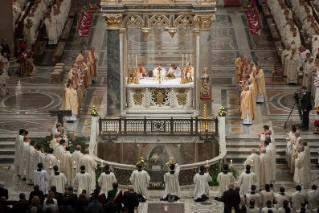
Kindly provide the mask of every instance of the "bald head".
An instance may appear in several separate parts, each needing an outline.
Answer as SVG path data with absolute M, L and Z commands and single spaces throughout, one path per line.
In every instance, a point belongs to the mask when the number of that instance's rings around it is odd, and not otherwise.
M 295 137 L 300 137 L 300 132 L 297 130 L 295 133 Z
M 254 147 L 253 149 L 252 147 L 251 152 L 251 153 L 255 153 L 256 152 Z
M 228 187 L 230 189 L 234 189 L 234 184 L 229 184 Z
M 266 153 L 266 149 L 264 148 L 262 148 L 261 152 L 264 153 Z
M 77 151 L 81 151 L 81 145 L 77 145 L 76 148 Z
M 89 149 L 85 149 L 85 154 L 89 154 Z

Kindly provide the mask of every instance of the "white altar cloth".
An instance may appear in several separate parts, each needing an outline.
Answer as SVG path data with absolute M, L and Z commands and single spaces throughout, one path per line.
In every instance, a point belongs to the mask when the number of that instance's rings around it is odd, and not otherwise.
M 162 80 L 160 85 L 158 80 L 154 80 L 151 78 L 145 78 L 143 79 L 139 79 L 140 84 L 126 84 L 126 87 L 129 88 L 194 88 L 194 82 L 189 83 L 185 84 L 180 84 L 181 78 L 172 79 L 166 80 Z

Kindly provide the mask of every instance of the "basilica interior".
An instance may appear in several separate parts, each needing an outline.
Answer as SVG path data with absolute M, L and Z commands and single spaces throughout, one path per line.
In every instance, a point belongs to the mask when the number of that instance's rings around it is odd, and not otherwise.
M 0 8 L 0 39 L 6 38 L 11 49 L 9 75 L 6 85 L 8 93 L 0 97 L 0 181 L 9 192 L 8 202 L 19 200 L 19 193 L 25 193 L 27 199 L 34 186 L 25 182 L 17 176 L 15 163 L 16 153 L 16 138 L 20 129 L 27 129 L 30 140 L 48 145 L 55 136 L 56 124 L 63 123 L 63 131 L 71 146 L 82 145 L 82 151 L 87 148 L 97 165 L 96 174 L 101 174 L 105 165 L 109 164 L 122 191 L 127 190 L 132 172 L 141 158 L 146 161 L 145 169 L 150 175 L 147 201 L 139 204 L 138 212 L 164 212 L 163 207 L 169 205 L 170 212 L 224 213 L 224 203 L 214 198 L 219 196 L 219 186 L 212 183 L 209 187 L 209 200 L 195 203 L 193 178 L 203 164 L 211 176 L 217 175 L 227 163 L 236 173 L 235 186 L 240 186 L 239 177 L 245 170 L 244 163 L 254 147 L 258 154 L 261 144 L 259 135 L 267 122 L 276 141 L 274 191 L 279 192 L 279 187 L 285 187 L 287 193 L 292 194 L 295 190 L 294 175 L 287 166 L 287 135 L 292 124 L 299 124 L 303 122 L 295 105 L 294 93 L 303 87 L 302 78 L 296 84 L 287 84 L 286 78 L 276 76 L 275 69 L 282 70 L 282 52 L 286 45 L 273 31 L 275 23 L 269 23 L 269 18 L 273 17 L 265 1 L 258 10 L 260 28 L 258 34 L 253 34 L 247 13 L 253 11 L 255 1 L 203 0 L 142 0 L 136 1 L 116 0 L 73 0 L 62 31 L 55 44 L 49 44 L 50 40 L 45 32 L 44 21 L 40 23 L 37 40 L 32 40 L 30 27 L 24 32 L 18 19 L 13 29 L 11 19 L 7 22 L 6 17 L 12 16 L 12 3 L 8 0 Z M 244 125 L 240 105 L 240 91 L 236 77 L 235 60 L 243 55 L 264 71 L 265 91 L 264 102 L 255 104 L 255 116 L 252 124 Z M 73 110 L 64 108 L 68 75 L 83 50 L 91 51 L 92 46 L 99 59 L 97 63 L 98 75 L 94 74 L 93 81 L 83 93 L 82 102 L 74 119 Z M 314 124 L 319 118 L 315 105 L 312 100 L 313 110 L 309 112 L 309 130 L 299 132 L 310 148 L 310 176 L 309 185 L 318 184 L 318 149 L 319 144 L 318 129 Z M 163 196 L 165 186 L 163 177 L 168 170 L 167 164 L 173 157 L 181 168 L 179 176 L 181 196 L 179 201 L 172 203 L 160 201 Z M 22 44 L 34 53 L 33 62 L 36 72 L 21 76 L 21 63 L 16 55 Z M 172 64 L 181 68 L 181 75 L 173 79 L 162 75 L 164 69 L 169 70 Z M 89 28 L 79 32 L 83 13 L 91 13 Z M 204 69 L 207 68 L 208 96 L 203 91 Z M 141 77 L 134 74 L 141 61 L 146 71 Z M 183 69 L 187 67 L 187 61 L 193 66 L 194 73 L 184 75 Z M 301 43 L 311 50 L 307 39 L 302 39 Z M 222 106 L 226 114 L 220 114 Z M 26 3 L 31 5 L 35 2 L 31 0 Z M 157 70 L 160 61 L 162 68 Z

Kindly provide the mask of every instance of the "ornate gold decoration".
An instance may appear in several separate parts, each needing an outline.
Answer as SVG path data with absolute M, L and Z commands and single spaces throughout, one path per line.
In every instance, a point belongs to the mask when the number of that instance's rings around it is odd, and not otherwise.
M 211 14 L 213 15 L 199 15 L 195 16 L 194 21 L 195 19 L 195 27 L 201 29 L 211 29 L 212 27 L 212 22 L 216 21 L 215 20 L 215 14 Z
M 121 35 L 125 35 L 126 31 L 126 28 L 120 28 L 119 33 Z
M 164 95 L 162 90 L 158 90 L 156 96 L 156 101 L 158 105 L 162 105 L 164 101 Z
M 153 26 L 157 26 L 159 30 L 160 29 L 162 28 L 160 27 L 164 27 L 163 26 L 167 28 L 171 26 L 171 21 L 164 15 L 155 15 L 151 17 L 148 22 L 148 27 Z
M 133 96 L 135 104 L 136 105 L 141 105 L 142 104 L 142 100 L 143 94 L 142 94 L 140 89 L 136 89 L 135 92 L 135 94 Z
M 168 28 L 168 33 L 170 34 L 171 38 L 173 38 L 177 31 L 177 28 Z
M 129 15 L 124 18 L 122 22 L 122 25 L 128 28 L 140 28 L 145 25 L 143 18 L 141 16 L 133 14 L 134 15 Z
M 122 21 L 122 15 L 120 14 L 106 14 L 104 15 L 103 16 L 104 20 L 107 24 L 107 29 L 119 29 L 120 27 L 120 25 Z
M 179 90 L 179 93 L 176 95 L 177 99 L 179 105 L 186 105 L 186 102 L 187 94 L 186 94 L 184 89 Z
M 193 31 L 195 36 L 199 36 L 200 34 L 199 29 L 198 28 L 194 28 L 194 30 Z
M 149 28 L 142 28 L 142 31 L 145 37 L 148 37 L 149 34 L 151 29 Z
M 194 17 L 190 15 L 181 15 L 177 17 L 174 21 L 174 27 L 178 27 L 179 28 L 184 27 L 184 29 L 187 29 L 189 27 L 193 27 L 194 23 Z

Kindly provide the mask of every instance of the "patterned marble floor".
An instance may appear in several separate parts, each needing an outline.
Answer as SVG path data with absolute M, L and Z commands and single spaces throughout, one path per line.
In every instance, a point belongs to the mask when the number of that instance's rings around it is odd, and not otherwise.
M 212 80 L 212 95 L 214 99 L 212 106 L 215 110 L 221 105 L 225 106 L 228 113 L 226 127 L 227 137 L 255 137 L 262 127 L 263 123 L 271 121 L 276 137 L 282 137 L 288 131 L 283 128 L 293 102 L 291 96 L 300 86 L 288 86 L 282 82 L 271 82 L 270 77 L 271 70 L 280 64 L 273 47 L 269 30 L 265 27 L 260 38 L 253 38 L 248 34 L 246 22 L 243 16 L 243 11 L 239 8 L 219 8 L 211 33 L 212 38 L 212 65 L 210 73 Z M 63 91 L 63 84 L 50 84 L 50 74 L 53 68 L 49 66 L 41 66 L 36 74 L 31 77 L 21 78 L 17 76 L 11 76 L 9 82 L 10 95 L 0 99 L 0 137 L 15 137 L 18 128 L 25 128 L 29 130 L 31 137 L 43 137 L 49 134 L 56 121 L 56 117 L 49 117 L 48 110 L 60 109 Z M 93 46 L 100 55 L 100 75 L 97 83 L 91 87 L 83 100 L 84 105 L 77 121 L 73 124 L 68 124 L 69 128 L 75 131 L 78 136 L 88 137 L 90 133 L 90 109 L 94 104 L 103 118 L 106 112 L 106 95 L 107 91 L 106 78 L 106 53 L 107 49 L 106 45 L 105 24 L 101 16 L 95 18 L 95 25 L 92 29 L 88 45 L 81 44 L 72 30 L 72 42 L 68 43 L 63 58 L 68 70 L 81 49 Z M 147 69 L 152 69 L 159 60 L 166 66 L 172 63 L 181 64 L 181 54 L 193 54 L 193 36 L 190 30 L 179 31 L 172 39 L 165 30 L 154 30 L 147 39 L 143 38 L 140 31 L 134 30 L 129 32 L 129 54 L 137 55 L 139 61 L 143 61 Z M 240 118 L 240 113 L 238 109 L 238 92 L 234 83 L 234 60 L 242 51 L 246 56 L 251 58 L 264 69 L 266 76 L 267 88 L 266 103 L 257 105 L 257 118 L 253 126 L 242 126 Z M 10 190 L 10 198 L 16 198 L 19 192 L 29 192 L 32 188 L 17 180 L 13 173 L 13 167 L 0 168 L 0 180 L 4 180 L 6 185 Z M 186 212 L 213 212 L 222 212 L 223 207 L 220 203 L 210 200 L 208 201 L 209 205 L 201 205 L 192 201 L 192 189 L 182 191 Z M 280 180 L 275 186 L 284 185 L 291 191 L 293 190 L 292 178 L 283 167 L 277 174 Z M 162 195 L 161 191 L 151 191 L 151 199 L 157 199 Z M 303 133 L 304 138 L 315 138 L 311 130 Z M 298 122 L 298 116 L 294 110 L 291 122 Z M 211 195 L 216 195 L 217 189 L 211 187 Z M 314 172 L 312 182 L 318 182 L 317 176 Z M 319 117 L 312 113 L 311 122 Z M 42 60 L 46 61 L 49 55 L 45 55 Z M 50 54 L 49 47 L 46 53 Z

